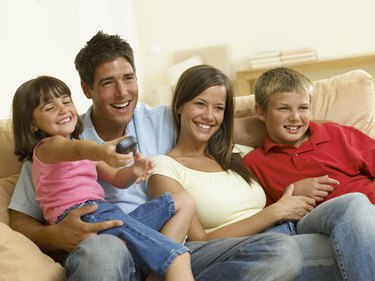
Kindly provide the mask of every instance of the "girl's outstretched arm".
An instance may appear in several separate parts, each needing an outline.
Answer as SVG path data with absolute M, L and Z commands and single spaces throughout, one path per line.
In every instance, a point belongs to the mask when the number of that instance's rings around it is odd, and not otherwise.
M 47 164 L 51 164 L 63 161 L 74 161 L 86 159 L 88 160 L 97 161 L 103 160 L 109 164 L 116 167 L 120 167 L 128 165 L 132 160 L 132 155 L 116 153 L 115 148 L 117 144 L 123 137 L 102 144 L 98 144 L 91 140 L 82 140 L 68 139 L 61 136 L 53 136 L 45 139 L 36 147 L 36 154 L 39 160 Z
M 153 172 L 154 164 L 153 160 L 145 157 L 137 151 L 134 157 L 134 162 L 131 166 L 127 167 L 123 167 L 118 169 L 112 167 L 102 161 L 98 163 L 97 168 L 99 177 L 106 181 L 114 186 L 121 188 L 126 188 L 130 186 L 135 182 L 138 183 L 147 179 L 148 176 Z M 127 154 L 132 156 L 132 153 Z

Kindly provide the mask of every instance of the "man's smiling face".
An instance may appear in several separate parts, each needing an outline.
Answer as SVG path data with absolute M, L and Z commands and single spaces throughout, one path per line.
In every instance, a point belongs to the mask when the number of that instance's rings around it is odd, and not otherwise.
M 95 71 L 92 89 L 86 85 L 83 86 L 84 91 L 87 98 L 92 99 L 93 103 L 93 112 L 92 119 L 98 131 L 98 126 L 102 128 L 107 127 L 120 126 L 125 128 L 131 119 L 138 100 L 138 88 L 136 76 L 132 67 L 124 57 L 118 57 L 114 59 L 103 63 L 98 66 Z

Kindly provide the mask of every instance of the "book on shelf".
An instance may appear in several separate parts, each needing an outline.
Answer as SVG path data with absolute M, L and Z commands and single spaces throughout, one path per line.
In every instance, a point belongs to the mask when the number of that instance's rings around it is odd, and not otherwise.
M 250 64 L 251 68 L 263 68 L 275 66 L 281 66 L 281 62 L 280 53 L 279 51 L 274 51 L 270 52 L 266 52 L 252 55 L 249 59 Z
M 280 51 L 271 51 L 267 52 L 257 53 L 250 56 L 250 61 L 254 61 L 267 59 L 274 58 L 279 58 L 280 56 Z
M 280 51 L 280 56 L 283 57 L 289 57 L 305 55 L 309 55 L 314 54 L 316 53 L 314 49 L 312 48 L 298 48 L 300 49 L 284 50 Z
M 255 54 L 250 56 L 249 60 L 251 68 L 255 69 L 264 68 L 276 67 L 284 65 L 296 64 L 311 61 L 317 60 L 317 56 L 315 50 L 312 48 L 301 48 L 299 49 L 288 50 L 278 51 L 274 51 L 266 52 Z
M 318 60 L 316 56 L 305 56 L 307 57 L 302 57 L 291 59 L 282 60 L 282 65 L 298 64 L 306 62 L 310 62 Z
M 282 64 L 282 62 L 279 57 L 278 59 L 267 60 L 259 61 L 251 61 L 250 64 L 251 68 L 255 69 L 256 68 L 261 68 L 274 67 L 281 66 Z
M 280 53 L 280 57 L 283 64 L 289 64 L 300 63 L 309 61 L 313 61 L 317 60 L 317 56 L 315 50 L 311 48 L 302 48 L 304 49 L 300 49 L 281 51 Z

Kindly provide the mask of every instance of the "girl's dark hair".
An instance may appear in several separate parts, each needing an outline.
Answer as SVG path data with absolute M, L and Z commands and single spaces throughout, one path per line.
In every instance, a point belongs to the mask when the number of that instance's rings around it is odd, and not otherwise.
M 54 98 L 55 98 L 67 95 L 71 98 L 71 94 L 70 90 L 66 84 L 60 80 L 56 78 L 48 76 L 40 76 L 22 84 L 17 90 L 13 98 L 12 109 L 12 117 L 14 141 L 15 145 L 14 152 L 19 161 L 32 160 L 33 150 L 36 144 L 49 135 L 44 132 L 39 130 L 35 132 L 33 124 L 33 112 L 41 103 L 45 103 Z M 82 132 L 83 126 L 81 120 L 78 118 L 77 124 L 72 135 L 73 138 L 79 139 Z
M 172 102 L 172 109 L 174 124 L 177 131 L 177 138 L 179 137 L 181 121 L 178 109 L 185 103 L 190 101 L 207 89 L 214 86 L 225 86 L 226 90 L 226 100 L 223 123 L 220 128 L 209 140 L 206 150 L 206 154 L 214 158 L 225 171 L 232 170 L 240 175 L 246 182 L 250 183 L 251 179 L 249 171 L 243 163 L 239 154 L 232 152 L 234 141 L 234 116 L 234 92 L 232 84 L 229 78 L 220 70 L 209 65 L 199 65 L 190 68 L 183 73 L 179 79 L 175 90 Z

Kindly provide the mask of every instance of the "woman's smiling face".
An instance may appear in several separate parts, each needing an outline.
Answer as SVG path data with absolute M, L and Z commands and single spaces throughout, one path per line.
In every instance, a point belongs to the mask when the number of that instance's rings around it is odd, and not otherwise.
M 193 99 L 182 105 L 178 110 L 180 117 L 181 124 L 180 131 L 181 135 L 189 137 L 192 141 L 207 142 L 219 129 L 223 121 L 226 102 L 226 87 L 221 85 L 222 86 L 214 86 L 207 89 Z

